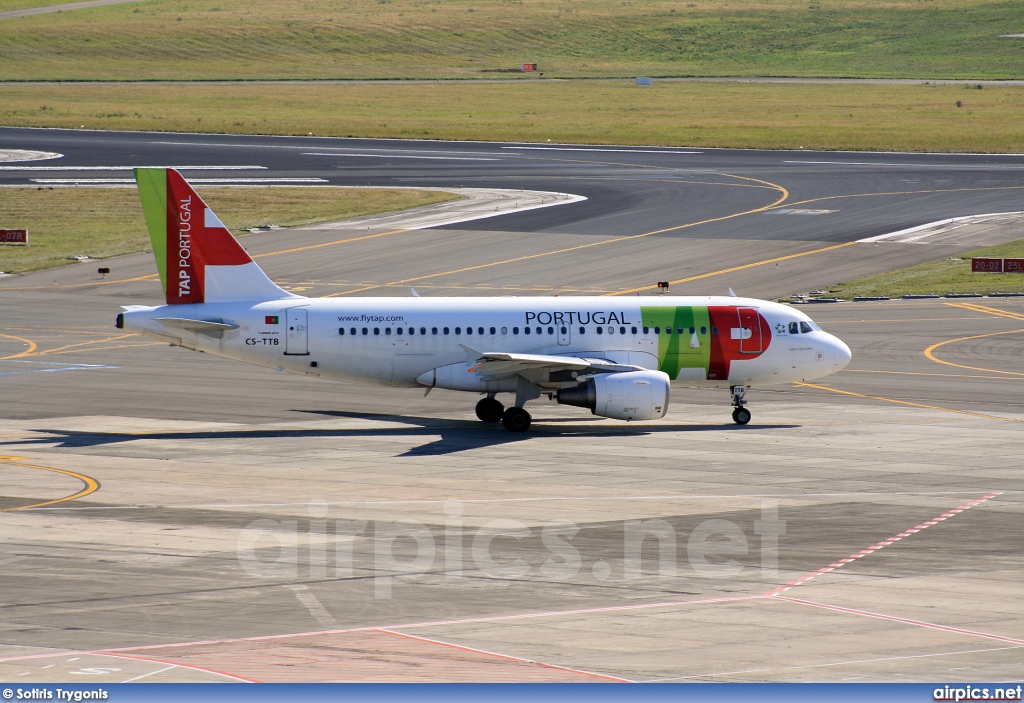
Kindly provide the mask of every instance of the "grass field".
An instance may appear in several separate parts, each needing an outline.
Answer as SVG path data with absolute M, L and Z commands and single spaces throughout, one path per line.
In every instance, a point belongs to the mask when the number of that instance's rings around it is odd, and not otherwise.
M 1013 242 L 976 250 L 956 256 L 957 260 L 938 260 L 906 268 L 894 270 L 829 287 L 828 292 L 840 298 L 851 299 L 855 296 L 882 296 L 897 297 L 908 294 L 984 293 L 1024 291 L 1024 274 L 1004 274 L 972 273 L 970 257 L 1024 257 L 1024 239 Z
M 648 75 L 809 76 L 959 78 L 1024 78 L 1024 40 L 1000 38 L 1000 34 L 1024 32 L 1024 4 L 1018 0 L 586 0 L 264 0 L 152 0 L 143 2 L 0 21 L 0 80 L 156 79 L 411 78 L 509 76 L 487 72 L 537 61 L 547 77 Z M 2 0 L 12 7 L 36 0 Z
M 546 81 L 530 83 L 355 84 L 149 85 L 0 85 L 0 122 L 5 125 L 112 129 L 444 139 L 675 145 L 717 147 L 919 151 L 1024 152 L 1024 88 L 1004 86 L 979 90 L 962 86 L 663 82 L 644 89 L 623 81 Z
M 67 257 L 80 255 L 103 258 L 147 250 L 151 248 L 137 191 L 133 188 L 66 188 L 62 189 L 2 188 L 0 192 L 0 227 L 29 229 L 31 246 L 0 246 L 0 271 L 19 273 L 71 263 Z M 320 188 L 205 188 L 197 189 L 226 225 L 233 230 L 267 224 L 294 226 L 402 209 L 455 199 L 456 195 L 441 192 L 398 189 L 353 189 L 324 187 Z
M 0 12 L 5 12 L 11 10 L 15 10 L 48 6 L 60 4 L 64 4 L 68 2 L 77 2 L 83 0 L 0 0 Z

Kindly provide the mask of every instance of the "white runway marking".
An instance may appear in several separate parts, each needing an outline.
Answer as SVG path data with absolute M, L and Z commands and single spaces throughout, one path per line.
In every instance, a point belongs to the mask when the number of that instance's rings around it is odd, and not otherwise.
M 129 171 L 133 170 L 134 166 L 0 166 L 0 171 Z M 144 168 L 161 168 L 181 170 L 209 170 L 213 171 L 230 170 L 266 170 L 267 166 L 247 165 L 215 166 L 216 165 L 198 166 L 178 165 L 180 166 L 144 166 Z
M 835 165 L 866 166 L 872 166 L 924 168 L 966 169 L 978 168 L 987 170 L 996 169 L 1024 169 L 1024 165 L 1000 164 L 950 164 L 928 163 L 900 163 L 866 162 L 822 161 L 788 160 L 782 163 L 800 164 Z
M 559 151 L 582 152 L 591 152 L 600 153 L 604 152 L 625 153 L 667 154 L 686 155 L 702 154 L 704 152 L 696 151 L 656 150 L 628 149 L 606 148 L 585 148 L 563 147 L 533 146 L 504 146 L 503 149 L 516 150 L 538 150 Z
M 370 229 L 385 229 L 420 230 L 493 217 L 511 213 L 519 213 L 535 209 L 568 204 L 587 200 L 584 196 L 565 193 L 540 191 L 478 188 L 424 188 L 452 193 L 463 196 L 458 200 L 425 206 L 397 213 L 390 213 L 302 227 L 303 230 Z
M 175 668 L 179 668 L 177 664 L 173 664 L 164 668 L 146 673 L 126 680 L 120 683 L 129 683 L 141 680 L 150 676 L 168 671 Z
M 769 210 L 764 214 L 773 214 L 777 215 L 781 214 L 792 215 L 815 215 L 830 214 L 838 211 L 836 210 L 820 210 L 810 209 L 788 208 L 783 208 L 781 209 Z
M 268 184 L 291 183 L 328 183 L 328 179 L 315 178 L 197 178 L 193 178 L 188 181 L 193 184 Z M 99 185 L 114 184 L 135 184 L 135 179 L 104 179 L 100 178 L 92 179 L 83 178 L 79 179 L 68 178 L 70 179 L 29 179 L 33 182 L 43 184 L 63 185 L 78 184 L 86 185 L 93 184 Z
M 77 364 L 54 362 L 43 362 L 20 360 L 15 360 L 1 360 L 0 364 L 22 364 L 38 366 L 42 366 L 45 368 L 21 368 L 17 370 L 5 371 L 0 371 L 0 377 L 19 374 L 30 373 L 36 373 L 55 372 L 79 370 L 114 369 L 120 368 L 118 366 L 99 364 Z
M 949 229 L 940 229 L 950 225 L 962 225 L 978 223 L 982 223 L 990 219 L 1023 215 L 1023 211 L 1012 211 L 1014 212 L 992 213 L 963 216 L 955 218 L 950 218 L 920 225 L 890 233 L 857 240 L 860 243 L 872 243 L 882 241 L 917 242 L 930 236 L 945 233 Z
M 301 584 L 296 585 L 290 585 L 286 586 L 293 591 L 297 599 L 303 604 L 318 623 L 324 627 L 337 628 L 338 624 L 330 613 L 309 589 L 307 585 Z
M 63 154 L 52 152 L 12 149 L 0 149 L 0 162 L 9 162 L 32 161 L 44 160 L 62 158 Z
M 348 153 L 331 153 L 305 152 L 300 155 L 311 156 L 326 156 L 349 157 L 376 158 L 407 159 L 455 160 L 456 161 L 496 161 L 501 159 L 496 158 L 480 157 L 437 156 L 420 156 L 388 154 L 370 154 Z

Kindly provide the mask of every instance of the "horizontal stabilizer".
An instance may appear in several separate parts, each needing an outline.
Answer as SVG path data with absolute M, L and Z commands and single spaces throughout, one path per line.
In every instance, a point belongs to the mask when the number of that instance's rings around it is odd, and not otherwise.
M 223 332 L 238 329 L 238 325 L 214 321 L 188 319 L 182 318 L 155 318 L 157 321 L 166 326 L 178 328 L 188 331 L 213 337 L 220 338 Z

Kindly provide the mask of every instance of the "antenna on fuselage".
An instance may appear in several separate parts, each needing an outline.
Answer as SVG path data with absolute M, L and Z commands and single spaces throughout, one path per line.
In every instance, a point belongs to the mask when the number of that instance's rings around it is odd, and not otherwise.
M 728 289 L 730 297 L 737 297 L 737 295 L 731 287 Z

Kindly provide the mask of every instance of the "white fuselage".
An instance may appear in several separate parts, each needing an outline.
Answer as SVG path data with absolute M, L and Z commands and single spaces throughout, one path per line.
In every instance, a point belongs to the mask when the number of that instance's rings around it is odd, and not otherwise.
M 294 373 L 396 386 L 428 386 L 480 392 L 515 392 L 515 379 L 489 380 L 471 372 L 478 352 L 505 352 L 584 357 L 666 371 L 675 385 L 719 387 L 792 382 L 823 377 L 844 367 L 850 360 L 850 349 L 838 338 L 821 330 L 801 311 L 773 302 L 733 297 L 553 297 L 453 298 L 404 297 L 336 299 L 296 298 L 265 302 L 228 302 L 129 308 L 123 315 L 123 328 L 188 348 Z M 220 322 L 224 329 L 195 331 L 160 319 Z

